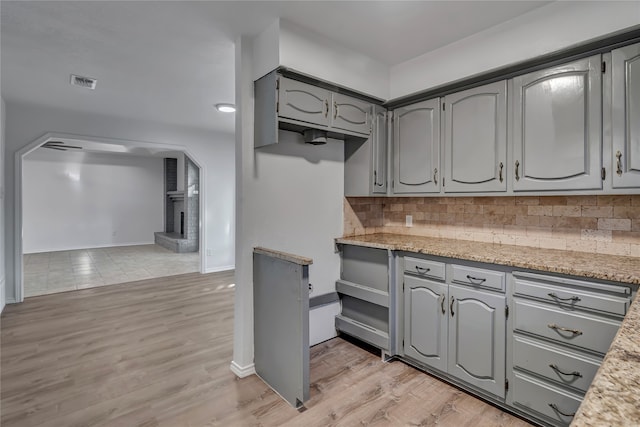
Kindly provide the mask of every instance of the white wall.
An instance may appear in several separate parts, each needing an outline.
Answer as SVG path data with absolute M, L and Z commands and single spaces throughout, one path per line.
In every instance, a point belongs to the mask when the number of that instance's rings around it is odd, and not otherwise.
M 300 134 L 280 131 L 278 144 L 257 150 L 253 150 L 253 99 L 250 68 L 250 48 L 241 42 L 236 54 L 244 57 L 244 62 L 236 63 L 237 78 L 242 79 L 237 86 L 236 100 L 241 116 L 238 120 L 236 133 L 237 193 L 236 310 L 233 370 L 238 374 L 253 363 L 253 334 L 251 309 L 252 305 L 252 247 L 261 246 L 313 258 L 313 263 L 309 268 L 309 280 L 314 289 L 310 297 L 335 291 L 335 280 L 339 278 L 340 260 L 333 240 L 342 234 L 343 220 L 343 205 L 344 147 L 342 141 L 331 140 L 325 145 L 315 146 L 304 143 Z M 334 319 L 338 304 L 334 304 L 333 308 L 314 310 L 310 313 L 310 337 L 312 345 L 335 336 Z
M 5 233 L 4 223 L 5 211 L 5 169 L 4 165 L 5 151 L 5 119 L 6 115 L 5 102 L 0 96 L 0 314 L 5 306 L 6 301 L 5 290 L 5 243 L 4 239 Z
M 234 198 L 234 150 L 233 135 L 191 128 L 185 128 L 158 123 L 124 119 L 8 102 L 6 108 L 6 201 L 8 206 L 14 206 L 14 158 L 17 151 L 49 132 L 56 132 L 79 135 L 137 141 L 143 141 L 184 146 L 193 158 L 203 167 L 205 174 L 204 191 L 200 198 L 204 204 L 205 214 L 201 219 L 206 229 L 202 248 L 210 251 L 211 255 L 206 255 L 206 270 L 213 271 L 232 268 L 234 264 L 235 221 Z M 7 301 L 14 301 L 14 267 L 15 261 L 13 256 L 14 236 L 14 209 L 7 209 L 5 222 L 7 258 Z
M 164 179 L 162 158 L 51 150 L 40 148 L 24 157 L 23 169 L 23 253 L 29 253 L 139 244 L 154 244 L 154 232 L 164 231 Z
M 623 2 L 609 1 L 590 2 L 576 1 L 559 1 L 542 7 L 509 21 L 464 39 L 390 68 L 390 98 L 395 98 L 421 91 L 477 74 L 552 52 L 640 24 L 640 1 Z
M 356 51 L 344 47 L 324 36 L 285 20 L 279 20 L 270 26 L 253 41 L 256 47 L 253 56 L 253 62 L 252 73 L 254 80 L 280 66 L 284 66 L 293 70 L 379 98 L 386 100 L 389 96 L 389 66 Z

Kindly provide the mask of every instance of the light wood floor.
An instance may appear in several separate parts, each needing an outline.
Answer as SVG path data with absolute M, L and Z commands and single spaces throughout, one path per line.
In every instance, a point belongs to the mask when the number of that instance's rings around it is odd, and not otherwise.
M 299 412 L 289 406 L 255 376 L 238 380 L 229 370 L 232 354 L 233 274 L 228 272 L 205 275 L 196 273 L 31 298 L 21 305 L 6 306 L 1 321 L 1 427 L 56 426 L 169 426 L 343 426 L 366 425 L 393 426 L 528 426 L 525 422 L 400 362 L 382 363 L 379 356 L 338 337 L 311 349 L 311 399 L 306 403 L 307 411 Z

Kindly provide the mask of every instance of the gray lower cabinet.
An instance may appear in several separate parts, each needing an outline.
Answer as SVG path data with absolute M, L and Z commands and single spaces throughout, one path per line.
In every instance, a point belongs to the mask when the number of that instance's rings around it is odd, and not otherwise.
M 511 167 L 514 191 L 569 190 L 593 190 L 602 188 L 601 170 L 602 162 L 601 150 L 602 144 L 602 86 L 601 55 L 597 55 L 513 78 L 513 136 L 513 163 Z
M 426 367 L 433 368 L 498 398 L 505 398 L 505 359 L 506 325 L 505 314 L 506 300 L 502 287 L 498 286 L 498 292 L 479 287 L 487 282 L 490 287 L 497 283 L 504 283 L 504 273 L 483 269 L 451 264 L 416 257 L 404 256 L 404 355 Z M 461 273 L 465 284 L 458 285 L 455 278 Z
M 526 272 L 513 272 L 513 309 L 511 339 L 512 357 L 509 373 L 512 392 L 506 402 L 513 407 L 528 413 L 547 424 L 564 427 L 570 423 L 594 377 L 632 301 L 632 288 L 627 286 L 593 282 Z
M 507 144 L 507 118 L 506 103 L 507 81 L 501 81 L 448 95 L 444 99 L 444 128 L 443 132 L 444 148 L 443 174 L 446 179 L 444 186 L 445 193 L 466 192 L 504 192 L 508 189 L 506 184 Z
M 404 279 L 404 355 L 426 365 L 444 372 L 447 372 L 448 315 L 447 317 L 448 286 L 444 283 L 439 283 L 434 281 L 405 274 Z
M 456 285 L 449 285 L 449 306 L 450 310 L 449 329 L 448 362 L 448 372 L 459 379 L 491 394 L 504 399 L 505 393 L 505 355 L 506 333 L 506 319 L 505 315 L 506 299 L 504 295 L 488 291 L 472 289 Z
M 612 51 L 612 98 L 611 105 L 612 157 L 613 164 L 611 168 L 613 188 L 640 188 L 640 120 L 637 120 L 640 116 L 640 44 L 636 44 L 617 49 Z
M 391 256 L 388 250 L 348 245 L 341 245 L 341 278 L 336 281 L 336 288 L 341 300 L 341 313 L 335 317 L 335 325 L 337 330 L 355 337 L 371 344 L 387 352 L 394 352 L 395 324 L 394 319 L 395 311 L 390 292 L 394 290 L 395 286 L 390 279 L 390 262 Z
M 394 143 L 394 171 L 393 194 L 422 193 L 436 193 L 440 191 L 442 181 L 440 171 L 440 99 L 437 98 L 393 110 Z

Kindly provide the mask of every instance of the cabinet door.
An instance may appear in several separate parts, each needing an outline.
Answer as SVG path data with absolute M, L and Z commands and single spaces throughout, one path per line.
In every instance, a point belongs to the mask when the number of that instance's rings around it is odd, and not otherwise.
M 440 143 L 440 99 L 437 98 L 394 110 L 394 185 L 393 190 L 395 194 L 410 193 L 424 193 L 439 192 L 441 180 L 439 173 Z
M 501 81 L 480 87 L 449 95 L 444 98 L 445 107 L 444 150 L 446 180 L 444 188 L 445 192 L 479 192 L 506 191 L 505 167 L 506 163 L 506 81 Z
M 388 130 L 387 113 L 384 108 L 376 106 L 374 110 L 374 114 L 372 120 L 372 132 L 371 136 L 373 147 L 373 188 L 373 193 L 380 194 L 386 194 L 388 178 L 387 174 L 388 150 Z
M 623 188 L 640 187 L 640 51 L 640 43 L 612 51 L 612 125 L 613 147 L 612 154 L 613 164 L 611 169 L 613 188 Z
M 332 93 L 332 103 L 331 128 L 340 129 L 354 132 L 369 135 L 371 131 L 371 124 L 372 104 L 344 95 L 336 93 Z
M 602 185 L 600 170 L 601 166 L 601 132 L 602 128 L 601 87 L 601 59 L 599 54 L 591 57 L 514 78 L 513 123 L 513 187 L 515 191 L 601 189 Z
M 405 275 L 404 313 L 405 317 L 404 332 L 404 354 L 424 364 L 440 370 L 446 373 L 447 363 L 447 285 L 428 280 Z
M 330 92 L 324 89 L 280 76 L 279 85 L 278 116 L 323 126 L 329 126 L 330 120 L 329 114 L 330 110 Z
M 505 295 L 469 289 L 455 285 L 449 285 L 449 305 L 450 311 L 449 324 L 448 373 L 476 387 L 501 398 L 505 397 L 505 354 L 506 334 Z

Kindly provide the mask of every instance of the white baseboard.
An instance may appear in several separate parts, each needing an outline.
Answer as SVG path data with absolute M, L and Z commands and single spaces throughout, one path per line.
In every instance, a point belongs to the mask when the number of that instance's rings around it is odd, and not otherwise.
M 153 245 L 156 243 L 152 240 L 153 241 L 131 242 L 114 243 L 104 244 L 98 244 L 91 246 L 84 245 L 82 246 L 73 246 L 61 248 L 49 248 L 48 250 L 40 249 L 30 252 L 25 251 L 25 255 L 32 254 L 51 252 L 70 251 L 76 250 L 99 249 L 104 248 L 133 246 L 146 245 Z
M 205 270 L 205 274 L 219 272 L 233 270 L 235 269 L 235 265 L 228 265 L 226 266 L 222 266 L 209 268 Z
M 232 361 L 230 367 L 230 369 L 237 377 L 242 378 L 252 375 L 256 373 L 255 369 L 255 365 L 253 363 L 244 367 L 241 366 L 234 361 Z

